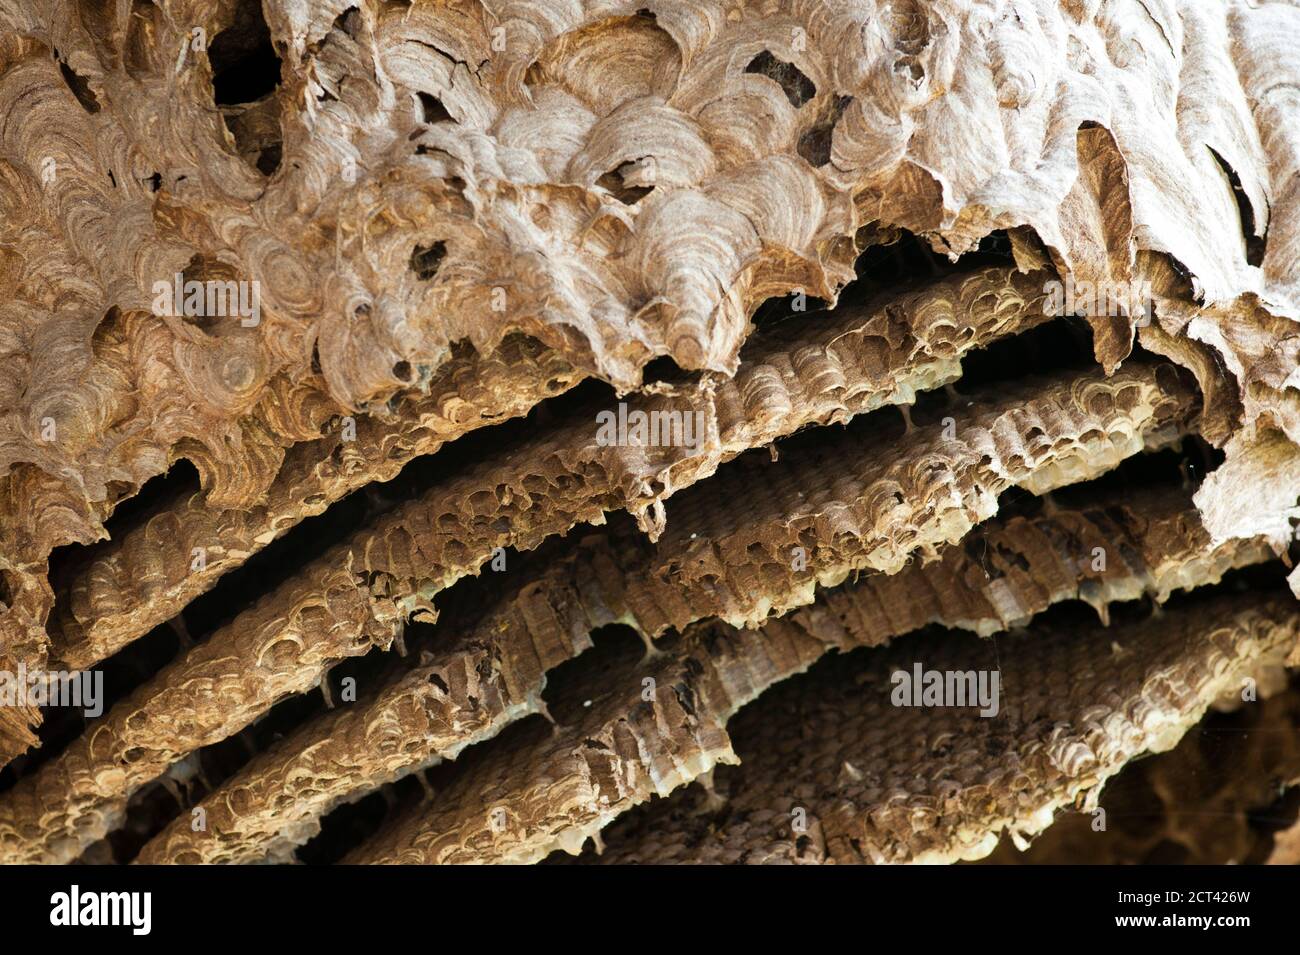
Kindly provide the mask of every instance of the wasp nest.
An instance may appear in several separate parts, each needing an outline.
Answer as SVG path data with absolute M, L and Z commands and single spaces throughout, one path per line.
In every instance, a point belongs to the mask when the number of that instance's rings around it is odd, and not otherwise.
M 1300 7 L 1233 0 L 852 0 L 582 0 L 10 0 L 0 13 L 0 861 L 53 862 L 1293 862 L 1298 860 L 1300 571 L 1292 573 L 1300 494 Z

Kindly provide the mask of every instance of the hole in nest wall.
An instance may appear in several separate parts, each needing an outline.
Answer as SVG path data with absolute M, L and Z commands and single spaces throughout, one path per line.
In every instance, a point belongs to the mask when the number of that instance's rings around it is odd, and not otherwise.
M 823 116 L 818 119 L 816 123 L 801 135 L 796 147 L 797 152 L 812 166 L 819 167 L 826 165 L 830 162 L 834 129 L 844 111 L 852 101 L 852 96 L 837 96 L 829 104 Z
M 20 590 L 17 580 L 17 576 L 10 571 L 0 569 L 0 614 L 9 609 L 13 604 L 16 597 Z
M 674 383 L 680 383 L 688 380 L 693 376 L 685 371 L 669 356 L 665 355 L 653 359 L 644 366 L 642 372 L 642 379 L 643 385 L 659 382 Z
M 233 24 L 213 37 L 207 51 L 211 67 L 214 104 L 221 108 L 224 121 L 234 140 L 239 156 L 267 177 L 278 169 L 282 160 L 282 133 L 277 102 L 272 96 L 281 85 L 281 62 L 273 47 L 270 32 L 262 13 L 260 0 L 240 0 Z
M 764 50 L 752 59 L 745 69 L 746 73 L 763 75 L 771 79 L 781 87 L 791 105 L 797 108 L 801 107 L 815 96 L 816 88 L 812 81 L 793 64 L 779 59 L 768 50 Z
M 230 320 L 225 313 L 234 311 L 229 295 L 229 286 L 225 284 L 219 286 L 206 284 L 239 282 L 240 277 L 230 265 L 220 260 L 197 253 L 187 263 L 181 274 L 181 288 L 172 292 L 174 296 L 178 291 L 181 302 L 180 320 L 212 336 L 221 324 Z M 186 290 L 191 282 L 198 283 L 202 289 L 192 297 Z M 209 288 L 212 293 L 209 307 Z
M 441 262 L 445 256 L 446 246 L 444 241 L 439 240 L 425 245 L 416 245 L 412 252 L 409 264 L 410 268 L 421 281 L 431 281 L 437 274 Z
M 263 174 L 268 176 L 272 174 L 279 168 L 282 158 L 282 143 L 273 143 L 260 150 L 255 161 L 256 168 Z
M 90 114 L 98 113 L 100 109 L 97 97 L 91 89 L 86 78 L 74 71 L 67 63 L 60 60 L 59 65 L 60 72 L 66 84 L 82 107 Z
M 602 175 L 596 180 L 596 184 L 609 192 L 619 201 L 627 205 L 634 205 L 655 189 L 653 185 L 635 185 L 634 175 L 642 169 L 643 161 L 626 161 Z
M 240 0 L 233 24 L 213 37 L 207 51 L 211 68 L 215 104 L 219 106 L 252 103 L 274 92 L 280 85 L 280 61 L 272 45 L 270 32 L 262 12 L 260 0 Z
M 1218 165 L 1228 180 L 1238 211 L 1240 228 L 1245 244 L 1246 263 L 1257 267 L 1261 265 L 1266 249 L 1266 236 L 1256 235 L 1256 217 L 1249 198 L 1242 185 L 1240 177 L 1221 155 L 1211 147 L 1207 147 Z
M 441 122 L 456 122 L 440 99 L 428 93 L 421 91 L 417 95 L 422 109 L 423 121 L 427 124 L 433 124 Z
M 123 65 L 128 75 L 134 79 L 143 79 L 162 71 L 162 58 L 158 52 L 157 39 L 163 29 L 163 21 L 161 12 L 152 0 L 133 0 L 128 18 L 127 32 L 122 54 Z

